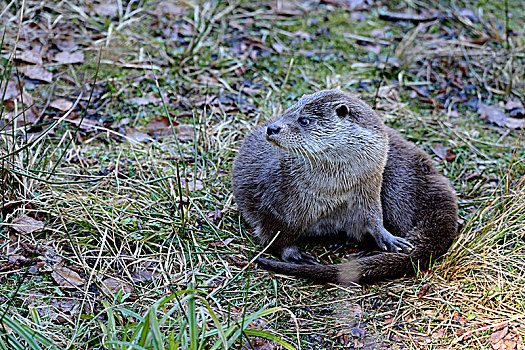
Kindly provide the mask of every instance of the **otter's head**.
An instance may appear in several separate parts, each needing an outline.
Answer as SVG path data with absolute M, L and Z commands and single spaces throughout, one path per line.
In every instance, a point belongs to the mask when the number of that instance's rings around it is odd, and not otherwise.
M 334 162 L 341 161 L 346 163 L 352 160 L 358 161 L 362 159 L 384 166 L 388 149 L 388 138 L 382 122 L 369 105 L 360 100 L 337 90 L 327 90 L 304 96 L 296 104 L 285 111 L 281 116 L 266 126 L 266 139 L 273 144 L 283 149 L 309 158 L 313 160 Z

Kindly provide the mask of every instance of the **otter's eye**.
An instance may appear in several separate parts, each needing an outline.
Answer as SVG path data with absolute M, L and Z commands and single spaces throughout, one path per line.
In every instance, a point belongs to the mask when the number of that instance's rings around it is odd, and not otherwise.
M 302 126 L 308 126 L 306 125 L 310 124 L 310 119 L 309 119 L 305 117 L 302 117 L 298 119 L 298 123 Z

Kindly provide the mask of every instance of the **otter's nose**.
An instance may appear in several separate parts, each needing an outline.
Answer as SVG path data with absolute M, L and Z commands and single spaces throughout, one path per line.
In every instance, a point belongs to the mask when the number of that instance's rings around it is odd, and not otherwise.
M 268 136 L 274 135 L 278 134 L 281 130 L 281 128 L 280 126 L 270 125 L 269 127 L 268 125 L 266 132 Z

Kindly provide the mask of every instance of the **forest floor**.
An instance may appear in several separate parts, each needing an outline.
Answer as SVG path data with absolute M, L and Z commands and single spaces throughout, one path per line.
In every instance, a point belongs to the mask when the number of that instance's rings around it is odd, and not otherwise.
M 0 120 L 0 325 L 0 349 L 278 349 L 525 349 L 525 25 L 524 1 L 371 1 L 367 0 L 279 1 L 43 1 L 3 1 L 0 10 L 1 49 Z M 334 87 L 359 96 L 373 106 L 385 121 L 426 152 L 452 183 L 459 197 L 460 234 L 447 255 L 415 277 L 350 288 L 318 284 L 266 272 L 252 262 L 263 248 L 239 215 L 231 190 L 231 164 L 244 136 L 256 125 L 281 113 L 303 94 Z M 323 264 L 343 261 L 351 247 L 305 246 Z

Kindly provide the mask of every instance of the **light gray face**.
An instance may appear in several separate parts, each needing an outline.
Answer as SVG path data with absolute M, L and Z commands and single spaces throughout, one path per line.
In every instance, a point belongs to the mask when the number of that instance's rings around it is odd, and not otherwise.
M 383 158 L 388 143 L 383 124 L 369 106 L 360 100 L 351 97 L 337 90 L 329 90 L 303 96 L 298 103 L 286 110 L 281 117 L 266 127 L 266 139 L 275 145 L 288 151 L 314 159 L 326 159 L 330 161 L 336 161 L 342 158 L 346 161 L 352 157 L 362 158 L 362 156 Z

